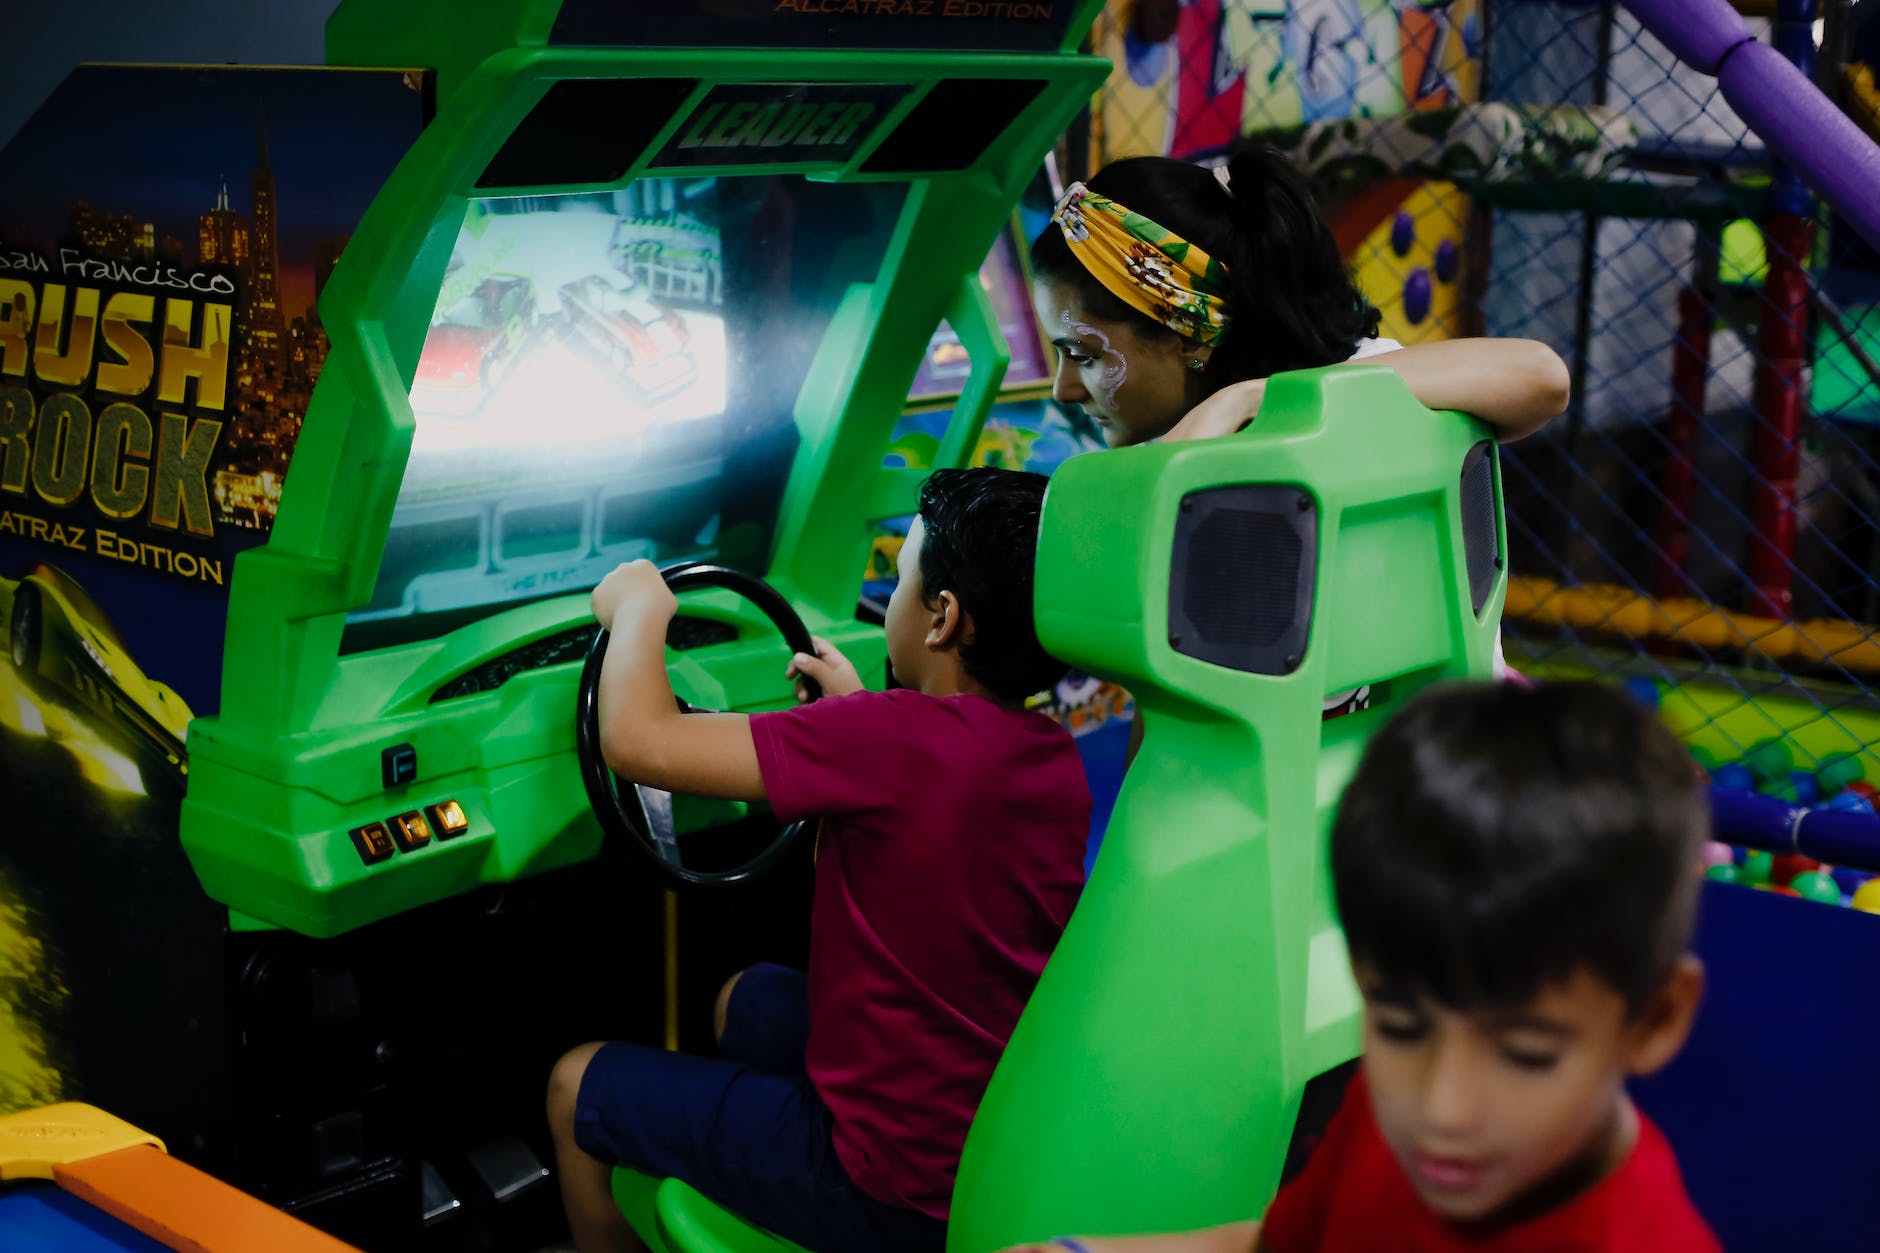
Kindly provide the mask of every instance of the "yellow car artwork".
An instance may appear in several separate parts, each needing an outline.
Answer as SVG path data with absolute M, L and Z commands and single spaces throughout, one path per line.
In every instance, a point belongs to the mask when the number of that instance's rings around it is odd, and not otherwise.
M 161 756 L 179 777 L 186 773 L 185 735 L 193 714 L 184 700 L 168 686 L 143 674 L 107 617 L 78 583 L 52 565 L 38 564 L 21 580 L 0 579 L 0 621 L 8 629 L 7 654 L 18 671 L 40 678 L 105 718 L 108 724 L 128 731 Z

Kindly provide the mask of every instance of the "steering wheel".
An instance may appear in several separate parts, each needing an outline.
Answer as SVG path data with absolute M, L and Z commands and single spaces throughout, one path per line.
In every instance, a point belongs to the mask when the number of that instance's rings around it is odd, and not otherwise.
M 601 628 L 588 652 L 577 695 L 577 753 L 586 794 L 606 838 L 626 844 L 665 886 L 676 889 L 728 886 L 757 878 L 778 864 L 810 830 L 813 820 L 802 820 L 783 826 L 767 846 L 743 862 L 726 870 L 702 870 L 686 866 L 674 822 L 672 793 L 619 778 L 611 771 L 601 754 L 598 702 L 599 681 L 610 632 Z M 816 655 L 806 626 L 784 598 L 760 579 L 720 565 L 687 561 L 662 570 L 665 581 L 675 594 L 697 587 L 712 586 L 728 589 L 752 603 L 775 625 L 792 652 Z M 812 701 L 822 693 L 814 682 L 804 677 L 802 681 Z M 681 699 L 678 703 L 683 714 L 700 712 Z

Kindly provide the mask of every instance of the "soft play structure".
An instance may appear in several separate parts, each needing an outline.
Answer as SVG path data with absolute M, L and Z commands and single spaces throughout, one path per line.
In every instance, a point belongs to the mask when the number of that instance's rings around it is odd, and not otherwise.
M 76 1103 L 64 1104 L 0 1116 L 0 1244 L 16 1253 L 242 1253 L 265 1249 L 273 1253 L 359 1253 L 355 1249 L 171 1157 L 158 1139 L 96 1108 Z

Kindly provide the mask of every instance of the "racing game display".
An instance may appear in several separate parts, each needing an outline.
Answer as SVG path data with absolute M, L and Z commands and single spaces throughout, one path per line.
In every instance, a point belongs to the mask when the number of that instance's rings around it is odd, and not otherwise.
M 430 637 L 509 605 L 590 587 L 621 561 L 708 558 L 761 571 L 796 436 L 792 403 L 834 307 L 850 283 L 873 277 L 849 258 L 877 257 L 862 240 L 887 231 L 901 195 L 896 189 L 812 184 L 794 178 L 728 180 L 709 178 L 642 179 L 621 192 L 472 201 L 448 267 L 409 394 L 416 430 L 373 596 L 350 616 L 345 645 L 351 651 Z M 804 247 L 828 263 L 804 265 Z

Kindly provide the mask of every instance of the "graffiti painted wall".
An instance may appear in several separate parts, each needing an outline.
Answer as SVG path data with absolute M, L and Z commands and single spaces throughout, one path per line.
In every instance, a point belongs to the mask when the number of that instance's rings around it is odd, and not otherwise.
M 1108 5 L 1092 34 L 1093 49 L 1115 64 L 1093 120 L 1092 167 L 1126 156 L 1169 155 L 1197 160 L 1219 154 L 1239 137 L 1323 120 L 1376 117 L 1473 98 L 1479 64 L 1476 48 L 1479 17 L 1477 0 L 1407 3 L 1390 0 L 1184 0 L 1173 23 L 1158 24 L 1157 14 L 1176 6 L 1134 2 Z
M 1250 136 L 1290 142 L 1304 125 L 1340 121 L 1362 122 L 1474 101 L 1479 83 L 1479 0 L 1410 3 L 1403 0 L 1189 0 L 1178 5 L 1135 2 L 1108 5 L 1093 34 L 1093 46 L 1116 66 L 1092 114 L 1090 168 L 1124 157 L 1161 154 L 1202 161 L 1222 159 L 1236 141 Z M 1326 205 L 1362 287 L 1384 315 L 1382 333 L 1409 344 L 1461 333 L 1459 284 L 1471 205 L 1451 184 L 1406 181 L 1401 188 Z

